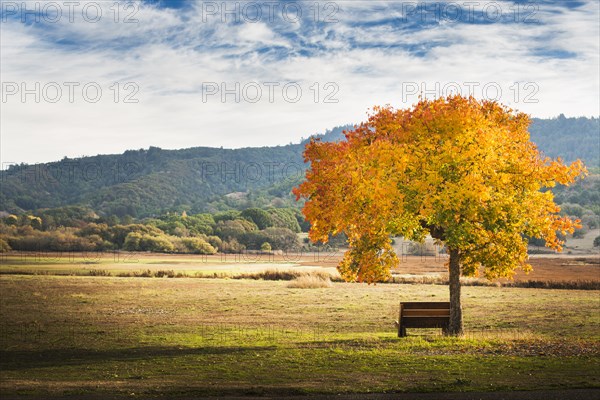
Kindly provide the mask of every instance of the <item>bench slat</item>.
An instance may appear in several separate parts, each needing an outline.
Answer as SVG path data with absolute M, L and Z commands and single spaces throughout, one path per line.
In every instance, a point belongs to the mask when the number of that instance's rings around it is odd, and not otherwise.
M 432 316 L 430 317 L 437 316 L 444 316 L 448 317 L 450 315 L 450 311 L 446 309 L 404 309 L 401 317 L 413 317 L 418 316 L 425 317 Z
M 404 318 L 401 325 L 405 328 L 442 328 L 447 326 L 449 322 L 448 318 L 442 317 L 411 317 L 407 318 Z
M 402 304 L 404 309 L 449 309 L 450 307 L 450 303 L 448 302 L 403 302 Z

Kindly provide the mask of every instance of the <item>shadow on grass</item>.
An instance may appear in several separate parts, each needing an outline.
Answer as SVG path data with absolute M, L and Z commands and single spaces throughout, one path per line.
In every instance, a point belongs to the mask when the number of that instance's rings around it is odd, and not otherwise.
M 124 361 L 149 359 L 165 357 L 164 358 L 199 355 L 222 355 L 243 354 L 248 352 L 267 351 L 274 351 L 276 346 L 256 346 L 252 347 L 230 346 L 186 347 L 158 347 L 154 346 L 104 350 L 82 349 L 17 350 L 0 350 L 0 370 L 5 371 L 25 370 L 33 368 L 46 367 L 55 367 L 71 365 L 81 365 L 93 362 Z
M 461 339 L 459 338 L 444 336 L 436 332 L 429 332 L 425 333 L 409 333 L 405 338 L 400 338 L 395 335 L 391 336 L 383 336 L 360 338 L 335 338 L 323 340 L 313 340 L 300 343 L 296 343 L 298 348 L 311 348 L 346 347 L 371 347 L 375 345 L 379 346 L 386 345 L 392 345 L 415 346 L 425 343 L 444 344 L 442 345 L 461 343 Z
M 196 387 L 182 386 L 140 389 L 136 389 L 135 398 L 152 399 L 180 399 L 184 400 L 206 398 L 250 399 L 278 399 L 282 398 L 303 399 L 317 395 L 317 399 L 330 400 L 334 398 L 326 395 L 327 391 L 317 391 L 291 387 L 274 387 L 262 386 L 258 382 L 255 386 L 239 387 L 231 387 L 223 386 L 219 387 L 201 386 Z M 45 400 L 75 400 L 84 399 L 88 400 L 125 399 L 132 399 L 132 391 L 113 388 L 81 388 L 65 390 L 59 393 L 45 390 L 32 390 L 28 392 L 20 391 L 10 391 L 2 393 L 2 400 L 36 399 Z

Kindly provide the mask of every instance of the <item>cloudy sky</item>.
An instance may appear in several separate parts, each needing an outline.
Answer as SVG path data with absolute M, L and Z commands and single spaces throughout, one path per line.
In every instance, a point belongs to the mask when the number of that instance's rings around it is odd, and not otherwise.
M 1 116 L 1 163 L 31 163 L 155 146 L 171 149 L 199 146 L 236 147 L 286 144 L 335 126 L 363 120 L 373 105 L 411 106 L 421 95 L 432 97 L 454 93 L 494 99 L 536 117 L 571 116 L 599 116 L 599 1 L 466 1 L 462 2 L 370 1 L 232 1 L 154 0 L 138 2 L 90 1 L 1 1 L 0 79 L 2 83 Z

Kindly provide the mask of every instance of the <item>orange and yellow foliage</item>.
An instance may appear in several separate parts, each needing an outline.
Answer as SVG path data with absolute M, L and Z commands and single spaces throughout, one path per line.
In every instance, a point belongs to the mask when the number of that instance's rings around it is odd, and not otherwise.
M 303 212 L 312 225 L 310 240 L 326 242 L 330 234 L 346 232 L 351 247 L 338 267 L 342 276 L 349 281 L 375 282 L 387 279 L 391 270 L 399 261 L 391 246 L 391 236 L 402 236 L 410 240 L 422 240 L 428 234 L 460 252 L 462 275 L 475 276 L 482 267 L 486 278 L 511 277 L 516 268 L 530 269 L 527 259 L 527 242 L 523 235 L 545 239 L 547 246 L 560 252 L 562 243 L 555 232 L 572 232 L 580 223 L 560 216 L 551 191 L 545 190 L 559 184 L 567 185 L 588 173 L 580 160 L 566 167 L 561 161 L 544 157 L 530 140 L 528 129 L 530 117 L 493 102 L 455 96 L 433 100 L 422 100 L 412 108 L 397 110 L 390 107 L 376 107 L 368 120 L 345 134 L 346 140 L 327 144 L 314 139 L 307 144 L 304 155 L 310 166 L 304 182 L 294 190 L 296 197 L 307 199 Z

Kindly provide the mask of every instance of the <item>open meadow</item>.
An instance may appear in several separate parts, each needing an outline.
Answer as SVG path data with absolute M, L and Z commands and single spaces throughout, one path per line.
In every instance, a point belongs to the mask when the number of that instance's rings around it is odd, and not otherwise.
M 190 400 L 199 398 L 249 400 L 600 400 L 600 40 L 600 0 L 552 1 L 274 1 L 136 0 L 34 1 L 0 0 L 0 400 Z
M 250 253 L 205 255 L 146 253 L 115 251 L 100 252 L 14 252 L 7 254 L 0 254 L 0 274 L 36 275 L 127 276 L 160 275 L 183 277 L 219 277 L 224 278 L 247 277 L 265 272 L 281 271 L 301 273 L 308 272 L 317 272 L 330 275 L 334 280 L 338 277 L 336 266 L 343 256 L 343 251 L 333 251 L 273 254 Z M 591 253 L 576 255 L 531 255 L 530 262 L 534 269 L 528 275 L 518 270 L 513 278 L 515 282 L 530 281 L 546 281 L 550 282 L 581 281 L 600 282 L 600 254 Z M 400 256 L 400 265 L 391 272 L 394 277 L 419 279 L 426 278 L 442 278 L 447 276 L 447 256 L 409 256 Z
M 409 330 L 408 338 L 398 339 L 394 324 L 400 301 L 446 301 L 448 286 L 428 284 L 387 284 L 370 285 L 335 282 L 322 288 L 292 288 L 289 281 L 219 278 L 219 274 L 278 268 L 308 270 L 333 268 L 334 260 L 297 262 L 273 259 L 271 263 L 238 263 L 204 260 L 201 264 L 191 256 L 136 255 L 135 267 L 119 262 L 97 260 L 98 264 L 83 264 L 75 257 L 71 263 L 28 259 L 22 254 L 4 256 L 0 281 L 1 392 L 6 396 L 20 395 L 41 398 L 81 396 L 88 398 L 137 397 L 185 397 L 193 395 L 285 395 L 314 393 L 436 391 L 479 391 L 584 388 L 600 388 L 600 299 L 598 290 L 535 289 L 492 286 L 464 286 L 463 295 L 466 335 L 462 338 L 443 337 L 438 330 Z M 573 275 L 559 274 L 557 270 L 578 271 L 587 279 L 600 278 L 594 258 L 583 261 L 568 257 L 559 259 L 532 259 L 541 267 L 536 273 L 557 278 L 577 279 Z M 146 269 L 213 273 L 213 279 L 152 277 L 120 277 L 116 274 Z M 109 271 L 111 276 L 83 276 L 92 269 Z M 52 267 L 60 273 L 77 270 L 82 274 L 52 275 Z M 19 275 L 15 268 L 38 274 Z M 419 266 L 419 259 L 412 261 L 417 274 Z

